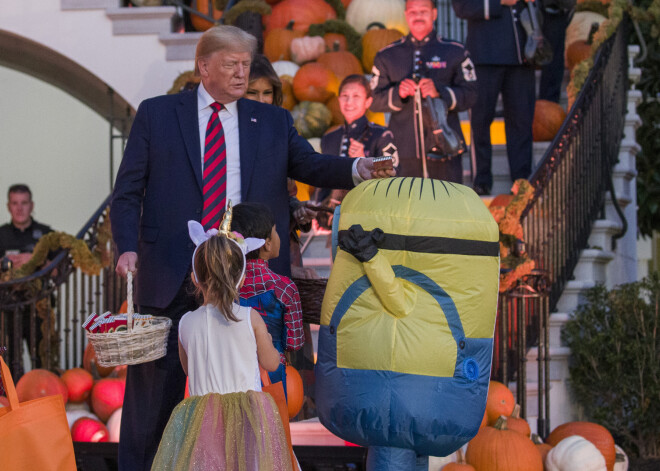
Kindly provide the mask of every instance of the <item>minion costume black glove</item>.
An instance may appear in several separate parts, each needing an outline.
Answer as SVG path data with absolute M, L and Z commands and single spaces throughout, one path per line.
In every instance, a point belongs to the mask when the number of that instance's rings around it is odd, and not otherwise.
M 357 224 L 350 227 L 346 232 L 342 233 L 339 239 L 338 244 L 341 249 L 349 253 L 361 262 L 369 262 L 378 252 L 378 245 L 384 238 L 384 234 L 382 230 L 377 228 L 369 232 L 365 232 L 361 225 Z

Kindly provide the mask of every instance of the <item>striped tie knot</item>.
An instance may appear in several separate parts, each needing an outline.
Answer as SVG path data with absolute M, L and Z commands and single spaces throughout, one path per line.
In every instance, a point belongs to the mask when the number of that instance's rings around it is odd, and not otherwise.
M 224 106 L 221 104 L 217 102 L 214 102 L 210 105 L 213 110 L 213 112 L 217 113 L 221 111 L 222 110 Z

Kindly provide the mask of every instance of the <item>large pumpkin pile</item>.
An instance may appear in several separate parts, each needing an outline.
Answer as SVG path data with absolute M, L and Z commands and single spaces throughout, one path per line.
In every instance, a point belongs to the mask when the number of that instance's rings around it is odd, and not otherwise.
M 73 441 L 100 442 L 118 442 L 122 407 L 124 397 L 126 377 L 126 365 L 110 368 L 98 367 L 92 345 L 88 344 L 83 357 L 84 368 L 74 368 L 64 371 L 61 376 L 44 369 L 34 369 L 23 375 L 16 384 L 19 403 L 53 395 L 61 395 L 64 403 Z M 9 404 L 4 397 L 0 397 L 0 408 Z
M 552 431 L 544 444 L 536 434 L 531 434 L 530 427 L 526 420 L 519 417 L 519 406 L 515 404 L 514 396 L 504 384 L 491 380 L 484 417 L 480 430 L 469 443 L 464 458 L 461 450 L 457 454 L 457 462 L 446 465 L 443 470 L 507 471 L 627 471 L 627 460 L 621 449 L 615 449 L 615 444 L 612 436 L 608 430 L 598 424 L 587 422 L 570 422 L 559 426 Z

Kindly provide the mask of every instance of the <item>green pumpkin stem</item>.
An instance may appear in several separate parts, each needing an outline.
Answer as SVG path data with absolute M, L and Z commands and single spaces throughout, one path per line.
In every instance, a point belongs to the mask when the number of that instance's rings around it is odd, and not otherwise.
M 295 20 L 290 20 L 287 24 L 285 28 L 286 30 L 293 31 L 294 25 L 295 24 Z
M 519 404 L 515 404 L 514 408 L 510 416 L 513 418 L 520 418 L 520 416 L 521 408 Z
M 507 420 L 506 416 L 501 415 L 497 420 L 495 424 L 494 423 L 494 428 L 498 429 L 499 430 L 508 430 L 507 424 Z
M 532 433 L 531 435 L 531 439 L 532 441 L 535 445 L 539 445 L 544 443 L 542 439 L 538 434 Z

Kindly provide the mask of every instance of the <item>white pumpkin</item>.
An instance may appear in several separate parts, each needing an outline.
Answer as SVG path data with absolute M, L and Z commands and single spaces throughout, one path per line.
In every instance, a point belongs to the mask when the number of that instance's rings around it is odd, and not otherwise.
M 405 0 L 352 0 L 346 11 L 346 20 L 360 35 L 364 35 L 367 30 L 367 26 L 374 22 L 382 23 L 387 29 L 396 29 L 405 34 L 409 33 L 409 29 L 405 17 Z
M 605 459 L 600 451 L 591 442 L 580 436 L 574 435 L 565 438 L 549 451 L 545 461 L 545 471 L 607 471 Z
M 291 58 L 297 64 L 301 65 L 307 62 L 316 60 L 319 56 L 325 52 L 326 48 L 325 40 L 320 36 L 304 36 L 302 37 L 293 39 L 290 46 Z
M 313 148 L 316 152 L 321 152 L 321 139 L 317 137 L 315 137 L 307 139 L 309 143 Z
M 122 408 L 119 408 L 112 413 L 106 424 L 106 426 L 109 432 L 109 442 L 119 442 L 120 434 L 121 417 L 122 413 Z
M 627 455 L 622 448 L 615 444 L 616 457 L 616 461 L 613 468 L 613 471 L 627 471 L 629 467 L 629 460 Z
M 100 421 L 97 415 L 88 410 L 82 409 L 73 409 L 75 410 L 70 410 L 66 412 L 68 423 L 70 429 L 76 421 L 81 418 L 86 417 L 91 418 L 95 420 Z
M 289 61 L 279 60 L 281 61 L 276 61 L 272 63 L 273 68 L 279 77 L 287 75 L 294 78 L 297 72 L 300 67 L 296 63 Z
M 568 50 L 568 48 L 573 42 L 582 40 L 586 41 L 588 39 L 592 23 L 596 23 L 600 24 L 607 19 L 604 16 L 594 12 L 588 11 L 575 12 L 571 21 L 566 30 L 565 43 L 565 49 Z

